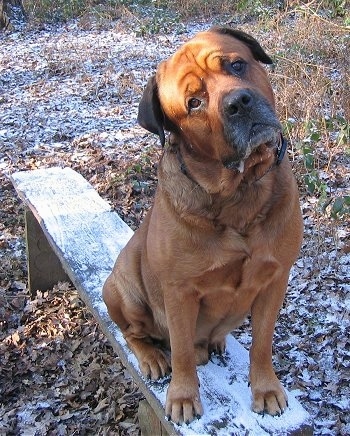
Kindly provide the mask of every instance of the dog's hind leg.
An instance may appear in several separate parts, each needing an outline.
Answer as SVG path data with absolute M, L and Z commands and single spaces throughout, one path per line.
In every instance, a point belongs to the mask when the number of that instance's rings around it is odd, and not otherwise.
M 151 335 L 155 330 L 153 317 L 145 305 L 128 297 L 128 292 L 121 293 L 116 286 L 113 275 L 111 275 L 107 280 L 103 288 L 103 298 L 108 309 L 108 312 L 111 318 L 119 327 L 129 347 L 134 353 L 138 360 L 140 369 L 145 377 L 155 380 L 163 377 L 171 372 L 170 358 L 165 351 L 155 344 L 154 339 L 157 335 Z

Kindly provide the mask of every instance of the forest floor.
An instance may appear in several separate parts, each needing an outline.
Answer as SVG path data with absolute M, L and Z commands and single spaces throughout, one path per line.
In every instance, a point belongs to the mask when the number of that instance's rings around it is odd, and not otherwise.
M 277 373 L 286 388 L 299 390 L 299 398 L 314 420 L 315 434 L 350 435 L 350 284 L 350 229 L 345 200 L 349 194 L 349 79 L 348 61 L 349 33 L 339 22 L 301 11 L 290 11 L 265 18 L 219 16 L 187 23 L 160 22 L 156 35 L 152 33 L 155 20 L 142 23 L 130 14 L 102 26 L 73 21 L 59 27 L 49 26 L 0 34 L 0 398 L 0 435 L 63 435 L 106 434 L 139 435 L 136 413 L 141 395 L 75 290 L 66 282 L 30 298 L 27 279 L 23 208 L 7 176 L 14 171 L 57 166 L 69 166 L 83 175 L 133 229 L 137 228 L 151 204 L 157 182 L 156 169 L 162 151 L 157 136 L 146 133 L 136 122 L 137 109 L 144 85 L 159 63 L 196 32 L 219 23 L 241 28 L 255 36 L 277 63 L 269 72 L 276 95 L 277 108 L 290 143 L 289 156 L 299 184 L 305 228 L 305 236 L 300 256 L 291 272 L 287 296 L 277 323 L 274 344 L 274 361 Z M 248 321 L 235 335 L 244 346 L 249 347 L 250 329 Z

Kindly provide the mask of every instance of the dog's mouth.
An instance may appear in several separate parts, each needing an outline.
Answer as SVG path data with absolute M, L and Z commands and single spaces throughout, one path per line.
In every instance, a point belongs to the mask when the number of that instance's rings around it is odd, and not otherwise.
M 255 123 L 250 130 L 249 138 L 246 143 L 246 146 L 239 149 L 236 147 L 232 147 L 234 152 L 232 156 L 223 159 L 223 165 L 228 169 L 233 169 L 243 173 L 245 160 L 256 150 L 263 145 L 268 149 L 276 149 L 276 154 L 280 146 L 281 140 L 281 130 L 279 125 L 268 125 L 260 123 Z
M 249 156 L 252 151 L 264 143 L 268 148 L 272 148 L 276 146 L 279 140 L 281 131 L 279 126 L 270 125 L 266 125 L 257 123 L 253 125 L 250 133 L 250 137 L 245 155 L 245 158 Z

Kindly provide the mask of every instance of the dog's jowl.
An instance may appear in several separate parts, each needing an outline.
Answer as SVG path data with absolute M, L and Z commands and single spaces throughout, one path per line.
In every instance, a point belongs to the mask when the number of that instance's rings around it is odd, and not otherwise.
M 140 227 L 120 254 L 104 286 L 103 296 L 111 318 L 118 324 L 129 346 L 137 357 L 141 371 L 147 377 L 157 379 L 171 373 L 171 381 L 167 392 L 166 413 L 176 423 L 188 422 L 203 414 L 195 365 L 206 364 L 211 353 L 223 353 L 225 349 L 225 336 L 251 314 L 252 332 L 249 375 L 252 392 L 252 410 L 258 413 L 281 414 L 287 406 L 286 395 L 272 367 L 272 340 L 277 315 L 284 298 L 290 269 L 298 254 L 302 237 L 302 223 L 297 188 L 285 150 L 286 146 L 276 114 L 273 93 L 263 64 L 273 62 L 255 39 L 241 31 L 222 28 L 214 28 L 198 34 L 159 66 L 155 76 L 150 78 L 140 103 L 138 121 L 146 129 L 158 135 L 165 149 L 158 170 L 159 181 L 153 206 Z M 165 131 L 170 134 L 165 142 Z

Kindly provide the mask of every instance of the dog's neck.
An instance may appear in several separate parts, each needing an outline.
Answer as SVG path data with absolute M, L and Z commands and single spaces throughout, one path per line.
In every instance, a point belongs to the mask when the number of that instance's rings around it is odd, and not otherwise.
M 191 146 L 178 139 L 175 135 L 170 135 L 168 150 L 166 151 L 176 156 L 177 160 L 177 164 L 182 174 L 188 178 L 192 183 L 197 184 L 209 194 L 218 194 L 225 198 L 235 196 L 237 190 L 244 190 L 260 180 L 277 167 L 278 167 L 283 159 L 287 147 L 287 143 L 281 134 L 279 144 L 272 148 L 262 145 L 257 148 L 242 164 L 242 168 L 237 168 L 237 164 L 233 165 L 228 162 L 221 162 L 213 159 L 209 163 L 207 157 L 202 160 L 193 153 Z
M 165 150 L 158 169 L 158 187 L 163 193 L 163 200 L 169 199 L 168 207 L 174 209 L 181 219 L 198 228 L 209 230 L 215 228 L 223 228 L 228 226 L 243 234 L 258 222 L 260 216 L 266 216 L 260 205 L 269 208 L 270 204 L 269 198 L 278 193 L 278 173 L 270 172 L 259 181 L 248 183 L 244 178 L 252 180 L 260 176 L 260 171 L 265 172 L 274 159 L 274 153 L 272 149 L 270 159 L 266 159 L 266 153 L 262 153 L 267 161 L 262 163 L 260 153 L 255 153 L 249 159 L 245 172 L 241 173 L 226 169 L 222 164 L 213 167 L 209 165 L 210 170 L 198 161 L 196 169 L 190 159 L 184 159 L 180 148 L 168 145 Z M 198 174 L 200 167 L 203 171 Z

